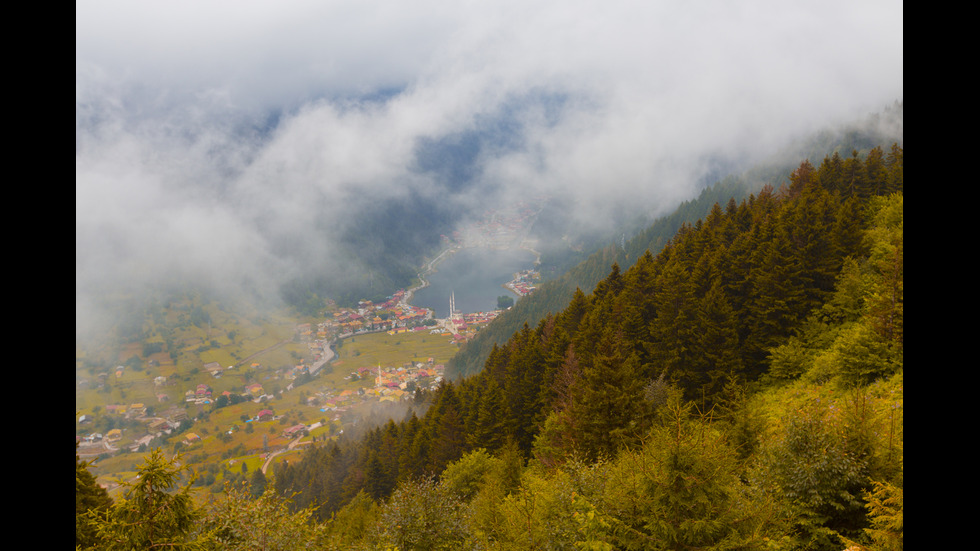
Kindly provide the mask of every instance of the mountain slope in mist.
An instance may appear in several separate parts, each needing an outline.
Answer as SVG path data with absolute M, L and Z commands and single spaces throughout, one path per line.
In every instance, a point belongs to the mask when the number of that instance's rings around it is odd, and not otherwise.
M 788 184 L 787 175 L 793 170 L 793 159 L 810 159 L 815 163 L 830 156 L 849 157 L 853 151 L 865 153 L 882 143 L 904 143 L 904 103 L 897 101 L 881 110 L 839 128 L 828 128 L 787 144 L 767 160 L 732 173 L 703 189 L 698 196 L 682 203 L 671 213 L 655 220 L 647 226 L 637 229 L 625 224 L 615 231 L 596 236 L 604 241 L 578 255 L 564 254 L 562 258 L 582 260 L 539 286 L 534 294 L 521 298 L 513 308 L 499 316 L 471 340 L 464 344 L 451 361 L 446 374 L 451 378 L 460 378 L 472 375 L 480 371 L 495 345 L 502 345 L 526 324 L 534 326 L 548 315 L 562 311 L 572 300 L 578 288 L 587 293 L 607 275 L 609 267 L 614 263 L 626 270 L 648 251 L 656 255 L 684 225 L 706 217 L 714 205 L 725 205 L 732 201 L 739 202 L 768 184 L 777 187 Z
M 618 2 L 567 4 L 505 2 L 455 5 L 429 1 L 406 6 L 387 1 L 280 4 L 171 2 L 165 7 L 100 0 L 79 5 L 76 16 L 76 328 L 100 334 L 116 314 L 102 304 L 106 294 L 137 297 L 163 285 L 192 286 L 208 293 L 247 296 L 267 304 L 306 303 L 310 297 L 352 299 L 403 284 L 443 235 L 527 194 L 560 198 L 564 216 L 553 233 L 594 234 L 637 214 L 661 216 L 695 195 L 709 177 L 734 160 L 751 163 L 795 135 L 875 109 L 903 97 L 903 9 L 887 2 L 714 3 L 706 9 Z

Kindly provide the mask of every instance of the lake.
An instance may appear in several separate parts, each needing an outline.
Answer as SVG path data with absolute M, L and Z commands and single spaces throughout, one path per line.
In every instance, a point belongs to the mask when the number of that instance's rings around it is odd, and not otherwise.
M 462 313 L 484 312 L 496 309 L 498 296 L 507 295 L 517 300 L 518 296 L 502 285 L 512 280 L 514 273 L 532 268 L 536 256 L 528 251 L 520 249 L 495 250 L 484 248 L 467 248 L 459 251 L 440 263 L 426 278 L 429 283 L 428 287 L 416 291 L 411 302 L 415 306 L 425 307 L 433 310 L 437 318 L 448 317 L 450 297 L 454 292 L 456 309 Z

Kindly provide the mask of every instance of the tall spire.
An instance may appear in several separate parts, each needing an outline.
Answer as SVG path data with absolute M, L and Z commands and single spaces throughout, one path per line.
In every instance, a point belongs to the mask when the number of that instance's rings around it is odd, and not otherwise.
M 456 331 L 455 314 L 455 310 L 454 291 L 450 295 L 450 302 L 449 323 L 451 327 L 451 330 L 454 334 Z

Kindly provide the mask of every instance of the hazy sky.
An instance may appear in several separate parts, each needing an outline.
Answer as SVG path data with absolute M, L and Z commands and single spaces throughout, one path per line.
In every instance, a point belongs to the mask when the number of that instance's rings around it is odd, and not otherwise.
M 88 1 L 76 3 L 76 325 L 90 323 L 92 288 L 131 285 L 169 273 L 208 279 L 216 285 L 264 287 L 301 266 L 285 262 L 276 247 L 294 242 L 307 258 L 329 258 L 330 242 L 310 229 L 340 227 L 372 197 L 442 196 L 460 207 L 489 204 L 485 193 L 561 192 L 577 198 L 583 220 L 601 218 L 613 199 L 628 195 L 656 212 L 689 197 L 708 156 L 758 154 L 803 131 L 874 112 L 903 97 L 903 3 L 898 1 L 560 1 L 184 1 Z M 456 188 L 424 155 L 460 143 L 477 144 L 465 187 Z

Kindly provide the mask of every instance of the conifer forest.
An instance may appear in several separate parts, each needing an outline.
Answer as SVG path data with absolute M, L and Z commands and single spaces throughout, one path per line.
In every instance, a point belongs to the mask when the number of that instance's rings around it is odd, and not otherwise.
M 768 186 L 715 202 L 706 215 L 682 224 L 659 248 L 609 254 L 597 284 L 572 291 L 568 300 L 487 347 L 479 368 L 462 370 L 434 391 L 417 393 L 410 413 L 351 436 L 316 444 L 297 461 L 279 464 L 259 488 L 244 482 L 210 503 L 200 504 L 187 495 L 190 477 L 177 455 L 150 453 L 139 477 L 120 498 L 108 498 L 76 453 L 76 549 L 123 549 L 676 550 L 771 549 L 784 550 L 903 549 L 904 283 L 903 206 L 904 149 L 896 142 L 806 160 Z

